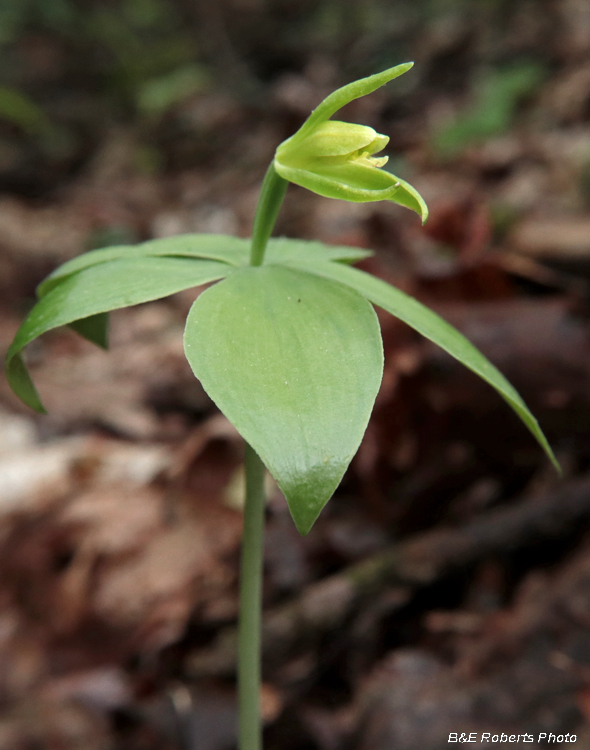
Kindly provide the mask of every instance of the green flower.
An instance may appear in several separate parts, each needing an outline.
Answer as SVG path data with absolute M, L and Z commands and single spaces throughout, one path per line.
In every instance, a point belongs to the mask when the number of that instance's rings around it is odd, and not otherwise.
M 429 211 L 424 201 L 414 188 L 398 177 L 382 169 L 389 157 L 374 157 L 388 144 L 389 138 L 366 126 L 330 120 L 331 116 L 342 107 L 355 99 L 368 94 L 410 69 L 414 63 L 406 63 L 344 86 L 331 94 L 316 108 L 298 131 L 278 147 L 275 155 L 274 164 L 276 172 L 285 179 L 326 197 L 358 202 L 390 200 L 414 210 L 425 222 Z

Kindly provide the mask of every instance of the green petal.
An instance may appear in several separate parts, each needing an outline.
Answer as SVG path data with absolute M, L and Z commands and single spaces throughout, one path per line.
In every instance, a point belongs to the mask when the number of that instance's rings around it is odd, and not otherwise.
M 306 159 L 327 156 L 345 156 L 368 147 L 380 138 L 378 149 L 383 149 L 389 140 L 386 136 L 381 136 L 371 127 L 355 124 L 331 120 L 320 124 L 304 139 L 291 149 L 288 142 L 281 144 L 277 150 L 277 158 L 284 163 L 291 163 L 294 167 L 302 164 Z
M 326 177 L 337 181 L 356 189 L 376 191 L 391 191 L 392 188 L 397 188 L 399 181 L 394 175 L 377 167 L 352 161 L 337 165 L 322 166 L 318 164 L 317 169 L 315 166 L 317 162 L 314 162 L 314 167 L 311 171 L 317 172 Z

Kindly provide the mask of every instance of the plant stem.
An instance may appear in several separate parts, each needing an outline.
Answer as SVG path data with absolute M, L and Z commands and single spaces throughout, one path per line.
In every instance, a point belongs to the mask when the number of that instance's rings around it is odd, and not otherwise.
M 257 266 L 262 264 L 267 243 L 271 235 L 288 186 L 288 181 L 284 180 L 276 171 L 271 161 L 263 182 L 254 220 L 250 261 L 250 265 Z
M 239 750 L 262 750 L 262 731 L 259 702 L 261 675 L 260 658 L 263 552 L 264 508 L 264 465 L 250 445 L 246 444 L 245 466 L 246 470 L 246 497 L 242 546 L 240 597 L 238 677 L 239 717 Z
M 262 727 L 260 714 L 262 590 L 264 511 L 265 506 L 264 485 L 265 467 L 253 448 L 246 442 L 245 464 L 246 476 L 246 498 L 245 503 L 240 582 L 238 657 L 239 743 L 239 750 L 262 750 Z M 277 174 L 271 161 L 263 182 L 254 221 L 250 261 L 250 265 L 257 266 L 262 264 L 267 243 L 271 235 L 289 183 Z

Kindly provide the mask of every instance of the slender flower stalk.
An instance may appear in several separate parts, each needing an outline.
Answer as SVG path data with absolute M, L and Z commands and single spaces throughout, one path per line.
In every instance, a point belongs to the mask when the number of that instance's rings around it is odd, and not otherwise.
M 254 220 L 250 260 L 250 265 L 257 266 L 262 264 L 267 243 L 271 235 L 289 183 L 279 175 L 275 169 L 274 162 L 271 162 L 264 178 Z

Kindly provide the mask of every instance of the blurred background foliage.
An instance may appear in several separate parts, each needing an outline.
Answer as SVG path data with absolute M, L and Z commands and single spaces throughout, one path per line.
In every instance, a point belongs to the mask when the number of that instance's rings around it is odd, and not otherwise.
M 395 107 L 419 109 L 425 100 L 445 94 L 459 97 L 459 107 L 431 129 L 431 147 L 443 158 L 451 157 L 468 144 L 506 131 L 522 105 L 552 69 L 551 49 L 543 49 L 542 59 L 535 34 L 515 34 L 525 18 L 546 16 L 552 6 L 541 0 L 313 0 L 126 0 L 0 0 L 0 187 L 35 196 L 56 185 L 54 169 L 70 175 L 91 155 L 105 130 L 119 123 L 138 128 L 140 141 L 151 144 L 162 129 L 186 130 L 181 107 L 194 96 L 214 89 L 255 108 L 268 106 L 268 88 L 284 75 L 310 73 L 334 86 L 412 58 L 420 62 L 410 78 L 399 83 Z M 166 164 L 166 154 L 158 147 L 143 152 L 143 166 L 150 170 Z

